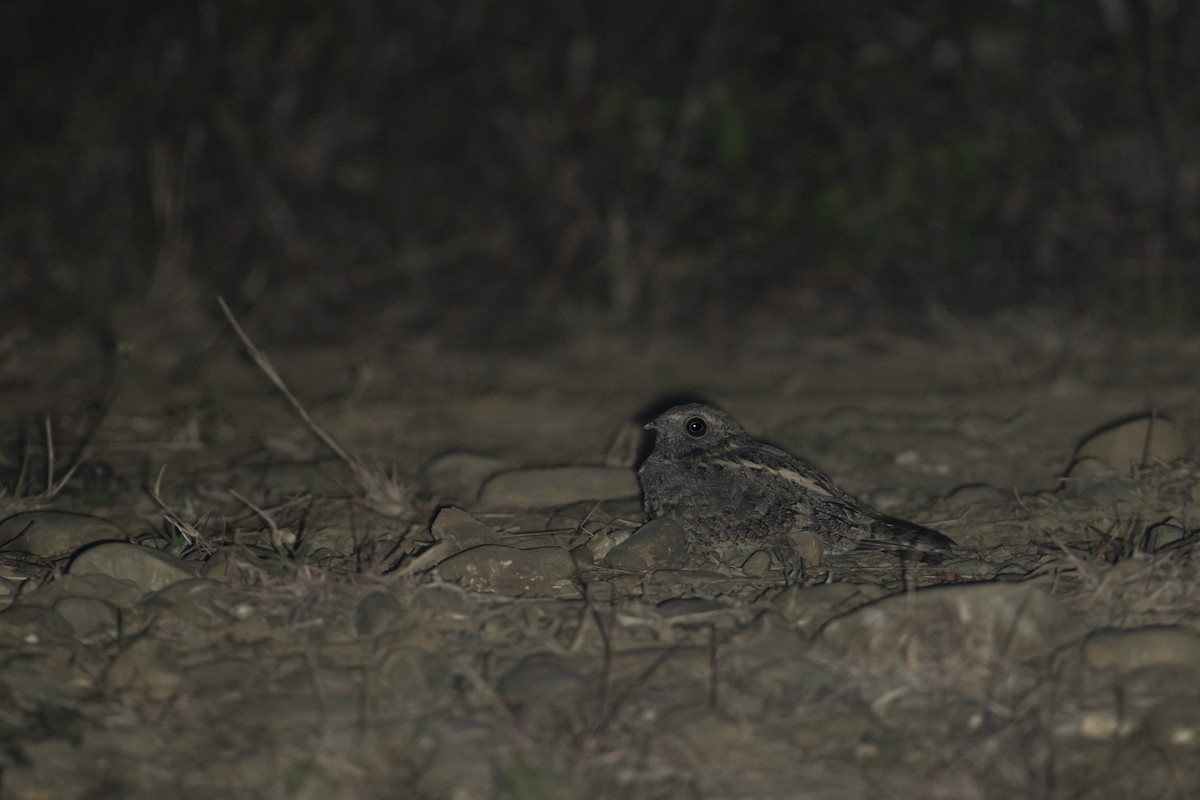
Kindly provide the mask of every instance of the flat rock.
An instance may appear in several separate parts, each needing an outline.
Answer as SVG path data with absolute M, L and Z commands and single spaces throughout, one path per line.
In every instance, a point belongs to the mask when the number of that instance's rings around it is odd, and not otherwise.
M 845 582 L 838 582 L 805 586 L 793 585 L 786 588 L 770 601 L 771 608 L 781 615 L 792 627 L 806 636 L 811 636 L 830 619 L 848 608 L 863 604 L 866 600 L 878 596 L 877 588 L 869 585 L 861 586 Z
M 51 581 L 21 595 L 18 602 L 22 605 L 30 605 L 49 609 L 54 607 L 57 602 L 66 597 L 80 597 L 96 599 L 123 609 L 130 609 L 142 602 L 143 593 L 127 581 L 117 579 L 105 574 L 94 573 L 90 574 L 64 574 Z
M 46 634 L 57 637 L 71 637 L 75 631 L 62 616 L 51 610 L 37 607 L 20 605 L 11 607 L 0 612 L 0 631 L 15 635 L 16 637 L 29 636 L 39 637 Z
M 482 486 L 488 478 L 513 466 L 508 462 L 495 456 L 469 452 L 453 451 L 438 455 L 426 463 L 422 471 L 422 480 L 438 498 L 460 501 L 472 501 L 478 498 Z
M 1014 493 L 986 484 L 969 484 L 958 487 L 947 496 L 947 506 L 957 511 L 973 508 L 984 508 L 1001 507 L 1014 501 Z
M 584 501 L 557 508 L 543 524 L 547 531 L 573 532 L 586 533 L 586 547 L 593 562 L 598 561 L 608 554 L 615 546 L 629 537 L 635 528 L 633 520 L 639 520 L 644 516 L 640 497 L 603 501 Z
M 420 775 L 410 795 L 417 797 L 444 798 L 490 798 L 500 796 L 494 771 L 499 769 L 487 759 L 467 757 L 463 754 L 487 753 L 506 734 L 497 725 L 440 717 L 432 721 L 423 721 L 421 733 L 439 744 L 422 762 Z M 566 796 L 565 792 L 541 793 L 541 797 Z
M 355 616 L 356 631 L 361 636 L 374 637 L 392 629 L 400 627 L 407 621 L 403 605 L 391 594 L 384 592 L 373 592 L 362 599 L 357 606 Z
M 373 679 L 378 681 L 380 686 L 393 689 L 401 703 L 409 703 L 416 708 L 427 707 L 430 698 L 454 696 L 454 685 L 459 675 L 445 657 L 420 647 L 408 645 L 382 646 L 375 657 L 378 666 L 372 674 Z
M 170 585 L 159 591 L 151 598 L 146 598 L 147 602 L 151 601 L 161 607 L 174 606 L 182 604 L 191 604 L 199 601 L 203 602 L 215 598 L 228 598 L 230 591 L 227 586 L 218 581 L 206 578 L 200 577 L 177 582 Z
M 68 569 L 68 574 L 79 575 L 97 573 L 132 582 L 143 592 L 158 591 L 176 582 L 197 577 L 197 570 L 191 565 L 171 555 L 140 545 L 121 542 L 105 542 L 82 550 L 72 560 Z
M 39 510 L 19 513 L 0 521 L 0 550 L 18 550 L 48 557 L 64 556 L 82 547 L 99 541 L 128 539 L 126 533 L 112 522 L 95 516 L 50 510 Z
M 1147 415 L 1120 421 L 1103 428 L 1090 436 L 1080 445 L 1076 453 L 1076 460 L 1095 458 L 1107 463 L 1123 474 L 1128 475 L 1133 467 L 1155 461 L 1172 462 L 1182 458 L 1186 449 L 1185 437 L 1179 425 L 1168 417 Z
M 1122 675 L 1151 666 L 1173 665 L 1200 668 L 1200 635 L 1188 629 L 1177 626 L 1156 626 L 1136 629 L 1096 631 L 1088 635 L 1083 645 L 1082 652 L 1085 665 L 1098 670 L 1110 670 Z
M 661 618 L 673 625 L 688 626 L 728 625 L 748 619 L 749 615 L 747 607 L 703 598 L 672 598 L 661 602 L 653 609 Z
M 686 532 L 678 522 L 671 518 L 663 517 L 648 522 L 622 542 L 611 549 L 604 558 L 604 564 L 612 567 L 642 571 L 667 565 L 671 566 L 678 565 L 688 554 L 688 538 Z
M 226 584 L 204 578 L 193 578 L 176 582 L 159 591 L 145 595 L 137 618 L 153 617 L 156 631 L 185 639 L 194 636 L 201 636 L 202 632 L 217 629 L 228 631 L 243 620 L 249 606 L 239 600 L 239 591 Z M 129 582 L 119 581 L 129 586 Z
M 247 689 L 262 682 L 265 674 L 269 671 L 269 666 L 260 660 L 232 657 L 219 657 L 187 665 L 181 670 L 185 681 L 192 696 L 206 696 L 220 698 L 243 695 Z
M 772 569 L 772 559 L 769 552 L 765 550 L 760 550 L 753 553 L 745 559 L 741 566 L 741 570 L 745 575 L 753 577 L 763 577 Z
M 570 554 L 562 548 L 548 547 L 520 549 L 496 545 L 482 545 L 447 558 L 437 568 L 442 577 L 472 591 L 497 593 L 509 596 L 538 597 L 578 596 L 576 569 Z
M 1154 525 L 1147 529 L 1146 536 L 1142 546 L 1146 552 L 1153 553 L 1185 538 L 1191 535 L 1187 529 L 1179 525 L 1168 522 L 1162 522 Z
M 497 691 L 502 700 L 525 724 L 536 730 L 559 736 L 565 731 L 579 731 L 595 705 L 596 690 L 593 684 L 554 658 L 536 657 L 518 664 L 500 680 Z
M 431 526 L 431 532 L 437 541 L 445 543 L 447 551 L 452 553 L 461 551 L 484 544 L 496 543 L 501 534 L 494 528 L 480 521 L 463 509 L 454 507 L 446 507 L 439 511 Z
M 480 502 L 486 506 L 496 508 L 547 508 L 561 506 L 584 500 L 601 500 L 618 499 L 637 496 L 641 491 L 635 474 L 630 468 L 609 466 L 563 466 L 512 470 L 496 474 L 484 484 L 480 493 Z
M 97 635 L 111 639 L 119 635 L 120 611 L 115 605 L 93 597 L 67 596 L 55 603 L 53 610 L 70 624 L 78 636 L 85 637 Z
M 72 708 L 81 702 L 81 695 L 92 696 L 95 689 L 95 683 L 88 678 L 71 681 L 64 680 L 62 672 L 33 663 L 21 663 L 21 659 L 12 659 L 17 662 L 6 666 L 0 676 L 0 686 L 8 697 L 20 698 L 20 702 L 62 709 Z M 35 792 L 31 794 L 11 791 L 7 775 L 10 769 L 6 768 L 5 797 L 23 797 L 27 798 L 60 797 L 56 792 Z
M 1165 660 L 1123 673 L 1116 673 L 1117 680 L 1109 685 L 1119 687 L 1119 691 L 1126 702 L 1142 705 L 1161 698 L 1195 694 L 1196 662 L 1174 663 Z M 1114 674 L 1111 670 L 1107 672 L 1110 676 Z
M 1084 457 L 1076 460 L 1071 464 L 1062 482 L 1069 496 L 1087 500 L 1098 505 L 1110 505 L 1128 498 L 1138 490 L 1127 471 L 1121 472 L 1108 461 L 1095 457 Z
M 1146 738 L 1163 750 L 1185 753 L 1192 759 L 1200 748 L 1200 702 L 1194 696 L 1184 695 L 1158 704 L 1147 714 L 1142 724 L 1141 729 Z
M 1076 459 L 1068 469 L 1067 477 L 1079 481 L 1090 481 L 1119 479 L 1128 482 L 1128 476 L 1115 468 L 1109 461 L 1093 456 L 1084 456 Z
M 466 594 L 458 587 L 442 583 L 435 583 L 418 587 L 412 595 L 410 603 L 411 608 L 427 612 L 434 612 L 441 618 L 453 618 L 466 619 L 470 613 L 472 605 Z
M 152 638 L 143 638 L 132 641 L 116 653 L 105 676 L 108 690 L 155 702 L 164 702 L 186 690 L 186 680 L 180 669 L 176 655 L 167 644 Z

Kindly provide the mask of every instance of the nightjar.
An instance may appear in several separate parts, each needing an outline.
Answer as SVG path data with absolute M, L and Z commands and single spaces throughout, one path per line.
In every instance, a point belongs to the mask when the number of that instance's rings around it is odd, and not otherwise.
M 792 535 L 808 532 L 816 535 L 828 555 L 861 548 L 905 551 L 911 556 L 937 562 L 955 543 L 935 530 L 883 515 L 836 486 L 828 476 L 809 463 L 778 448 L 752 439 L 735 419 L 713 407 L 697 403 L 672 407 L 645 427 L 655 433 L 654 449 L 637 472 L 649 517 L 672 517 L 684 527 L 695 549 L 742 552 L 785 543 Z

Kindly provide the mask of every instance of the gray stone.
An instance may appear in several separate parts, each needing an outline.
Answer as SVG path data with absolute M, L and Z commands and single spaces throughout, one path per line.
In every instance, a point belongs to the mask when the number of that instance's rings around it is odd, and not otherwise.
M 459 508 L 448 507 L 441 509 L 431 525 L 431 532 L 437 541 L 434 545 L 415 556 L 404 561 L 398 568 L 398 575 L 408 575 L 425 571 L 457 553 L 486 544 L 496 543 L 501 537 L 497 530 L 481 522 L 467 512 Z
M 423 724 L 421 739 L 435 744 L 427 747 L 427 754 L 421 763 L 421 768 L 413 785 L 406 787 L 410 796 L 434 798 L 438 800 L 470 800 L 499 797 L 494 759 L 470 757 L 469 754 L 494 753 L 496 741 L 503 741 L 505 733 L 495 726 L 466 720 L 440 717 Z M 561 794 L 543 794 L 543 797 L 566 796 Z
M 1102 505 L 1108 505 L 1128 498 L 1132 491 L 1136 491 L 1128 474 L 1121 472 L 1107 461 L 1094 457 L 1085 457 L 1074 460 L 1062 481 L 1067 494 Z
M 168 554 L 141 545 L 119 542 L 106 542 L 89 547 L 79 552 L 71 562 L 68 570 L 69 574 L 79 575 L 97 573 L 132 582 L 143 592 L 158 591 L 176 582 L 197 577 L 197 570 L 190 564 Z
M 1168 752 L 1188 753 L 1190 758 L 1195 758 L 1200 749 L 1200 702 L 1192 695 L 1184 695 L 1160 703 L 1150 710 L 1143 721 L 1141 730 L 1147 739 Z
M 39 637 L 46 635 L 57 637 L 70 637 L 74 635 L 74 630 L 68 621 L 54 611 L 34 606 L 19 605 L 0 611 L 0 627 L 4 632 L 3 639 L 7 639 L 11 636 L 17 638 Z
M 229 587 L 218 581 L 206 578 L 190 578 L 170 585 L 155 593 L 152 599 L 156 605 L 174 606 L 181 604 L 189 604 L 197 601 L 217 597 L 228 597 Z
M 92 694 L 95 683 L 88 678 L 71 681 L 64 680 L 62 672 L 55 670 L 49 670 L 35 663 L 24 663 L 19 659 L 13 659 L 16 663 L 6 664 L 0 675 L 0 689 L 6 697 L 19 698 L 22 704 L 65 709 L 79 706 L 81 694 Z M 46 794 L 41 792 L 26 794 L 10 791 L 7 768 L 4 797 L 25 797 L 29 798 L 62 796 L 55 793 Z
M 746 576 L 757 577 L 761 577 L 765 575 L 770 571 L 772 564 L 770 553 L 762 549 L 751 554 L 741 565 L 741 569 Z
M 116 639 L 120 629 L 120 611 L 118 607 L 105 601 L 92 597 L 68 596 L 57 601 L 52 609 L 70 624 L 79 637 L 99 636 L 110 639 Z
M 471 605 L 466 594 L 458 587 L 442 583 L 434 583 L 418 587 L 412 596 L 411 607 L 418 610 L 435 612 L 439 617 L 455 617 L 464 618 L 470 613 Z
M 1196 662 L 1173 663 L 1163 662 L 1152 664 L 1123 673 L 1117 673 L 1111 685 L 1118 686 L 1120 693 L 1126 702 L 1142 705 L 1151 700 L 1194 693 L 1196 682 Z M 1113 672 L 1107 672 L 1107 676 L 1112 676 Z
M 21 551 L 49 557 L 63 556 L 94 542 L 109 540 L 127 540 L 127 536 L 119 527 L 107 520 L 95 516 L 48 510 L 38 510 L 16 514 L 0 521 L 0 549 Z
M 1143 546 L 1145 552 L 1155 553 L 1171 544 L 1178 542 L 1191 534 L 1182 526 L 1167 522 L 1152 525 L 1147 531 Z
M 431 700 L 438 696 L 452 697 L 458 673 L 443 655 L 428 651 L 422 647 L 407 645 L 393 645 L 381 649 L 376 659 L 372 675 L 382 688 L 393 690 L 397 696 L 397 702 L 410 704 L 414 708 L 428 708 Z
M 1082 652 L 1085 665 L 1098 670 L 1111 670 L 1121 675 L 1150 666 L 1161 665 L 1176 665 L 1200 668 L 1200 635 L 1188 629 L 1177 626 L 1157 626 L 1136 629 L 1096 631 L 1088 635 L 1083 645 Z
M 750 616 L 746 607 L 697 597 L 698 598 L 674 598 L 659 603 L 654 610 L 665 620 L 673 625 L 688 626 L 731 626 L 737 622 L 745 621 Z
M 534 729 L 558 736 L 565 731 L 578 731 L 584 724 L 596 701 L 596 688 L 573 670 L 553 659 L 545 657 L 536 657 L 517 665 L 502 678 L 498 687 L 498 694 L 522 721 Z
M 186 666 L 183 670 L 189 690 L 201 696 L 206 696 L 219 699 L 239 696 L 247 689 L 262 682 L 270 668 L 262 662 L 233 657 L 219 657 Z
M 106 675 L 106 682 L 109 689 L 127 696 L 136 696 L 154 702 L 164 702 L 186 690 L 186 680 L 179 666 L 177 652 L 167 643 L 148 637 L 133 640 L 115 654 Z
M 1012 583 L 983 583 L 936 587 L 888 597 L 830 620 L 818 633 L 816 642 L 866 665 L 879 674 L 890 674 L 902 666 L 932 681 L 949 682 L 972 694 L 1000 689 L 995 676 L 1016 677 L 1013 667 L 1043 657 L 1083 636 L 1085 627 L 1067 607 L 1034 585 Z
M 1000 507 L 1014 502 L 1014 494 L 1011 490 L 1007 491 L 987 484 L 970 484 L 956 488 L 947 498 L 947 505 L 956 511 L 960 511 L 971 508 L 981 508 Z
M 204 578 L 191 578 L 174 583 L 159 591 L 146 595 L 139 611 L 139 617 L 144 618 L 148 616 L 154 620 L 155 630 L 170 631 L 171 635 L 185 637 L 200 635 L 202 631 L 218 628 L 227 629 L 231 626 L 231 617 L 237 617 L 239 607 L 234 593 L 229 585 Z M 130 587 L 126 581 L 119 581 Z
M 878 597 L 878 590 L 872 586 L 857 586 L 851 583 L 839 582 L 804 586 L 794 585 L 786 588 L 771 600 L 770 607 L 778 613 L 795 629 L 806 636 L 811 636 L 831 618 L 851 607 L 861 605 L 868 600 Z
M 519 549 L 496 545 L 483 545 L 454 555 L 442 562 L 437 569 L 444 579 L 457 583 L 472 591 L 489 592 L 512 596 L 539 597 L 578 596 L 576 569 L 569 552 L 557 547 Z
M 1076 459 L 1097 458 L 1111 465 L 1122 474 L 1128 475 L 1134 467 L 1155 461 L 1172 462 L 1182 458 L 1186 449 L 1185 437 L 1179 425 L 1167 417 L 1147 415 L 1119 422 L 1096 432 L 1081 444 L 1076 453 Z
M 373 637 L 400 626 L 405 622 L 405 611 L 403 605 L 392 595 L 385 592 L 373 592 L 362 599 L 356 608 L 355 621 L 357 633 L 361 636 Z
M 624 467 L 596 466 L 563 466 L 559 467 L 519 469 L 499 473 L 485 483 L 480 494 L 481 503 L 492 508 L 547 508 L 565 505 L 582 500 L 601 500 L 634 497 L 641 493 L 634 471 Z
M 715 600 L 702 598 L 673 598 L 660 602 L 654 607 L 664 618 L 675 619 L 693 619 L 706 616 L 714 612 L 726 612 L 731 608 L 730 604 Z
M 96 574 L 64 574 L 32 591 L 23 593 L 18 600 L 20 604 L 51 608 L 60 600 L 66 597 L 84 597 L 100 600 L 123 609 L 131 609 L 143 600 L 143 593 L 127 581 L 114 578 L 108 575 Z
M 425 465 L 422 471 L 422 481 L 440 498 L 461 501 L 472 501 L 478 498 L 481 487 L 488 478 L 512 466 L 509 462 L 494 456 L 476 453 L 453 451 L 436 456 Z
M 1120 472 L 1108 461 L 1095 457 L 1083 457 L 1075 460 L 1068 469 L 1067 477 L 1076 481 L 1085 480 L 1119 480 L 1123 482 L 1128 480 L 1128 476 Z

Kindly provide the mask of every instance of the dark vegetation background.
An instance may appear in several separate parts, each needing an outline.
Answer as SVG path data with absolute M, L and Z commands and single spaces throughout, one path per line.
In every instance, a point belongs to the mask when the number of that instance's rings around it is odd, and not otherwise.
M 1156 326 L 1194 326 L 1200 315 L 1200 3 L 1165 0 L 1017 0 L 979 4 L 952 0 L 805 2 L 712 0 L 686 4 L 620 0 L 341 0 L 163 2 L 10 0 L 0 5 L 0 189 L 0 308 L 6 324 L 41 331 L 81 318 L 100 325 L 131 308 L 213 310 L 218 292 L 244 311 L 259 310 L 277 333 L 337 340 L 350 327 L 431 334 L 462 342 L 515 343 L 580 332 L 738 329 L 754 318 L 797 324 L 829 314 L 853 324 L 1037 304 Z

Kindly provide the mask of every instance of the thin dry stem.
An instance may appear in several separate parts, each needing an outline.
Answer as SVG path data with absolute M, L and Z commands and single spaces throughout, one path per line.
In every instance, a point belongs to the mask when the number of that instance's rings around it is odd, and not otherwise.
M 284 541 L 284 536 L 271 515 L 235 490 L 230 490 L 231 495 L 246 506 L 256 515 L 265 522 L 271 533 L 271 539 L 273 547 L 280 556 L 289 557 L 293 555 L 290 548 Z
M 44 423 L 45 439 L 47 451 L 47 471 L 46 488 L 42 496 L 46 500 L 53 499 L 64 489 L 78 468 L 90 454 L 90 448 L 87 444 L 81 449 L 78 456 L 70 465 L 62 476 L 56 481 L 54 477 L 55 457 L 52 429 L 50 417 L 46 416 Z
M 364 499 L 371 508 L 386 516 L 403 517 L 411 511 L 414 492 L 393 473 L 389 475 L 378 469 L 370 466 L 344 448 L 329 432 L 313 419 L 291 391 L 265 354 L 253 342 L 242 328 L 223 299 L 218 296 L 218 302 L 225 316 L 259 369 L 287 400 L 302 421 L 323 444 L 349 468 L 362 492 Z
M 353 469 L 357 467 L 365 468 L 360 460 L 348 453 L 332 435 L 310 417 L 306 409 L 291 392 L 282 378 L 264 353 L 255 345 L 242 328 L 223 299 L 218 296 L 218 302 L 223 312 L 249 354 L 263 373 L 287 400 L 306 425 L 336 456 Z
M 161 483 L 165 470 L 165 464 L 160 470 L 153 485 L 149 492 L 151 498 L 159 508 L 165 520 L 182 535 L 189 545 L 196 545 L 207 552 L 215 552 L 215 548 L 209 543 L 204 535 L 190 523 L 182 519 L 161 497 Z

